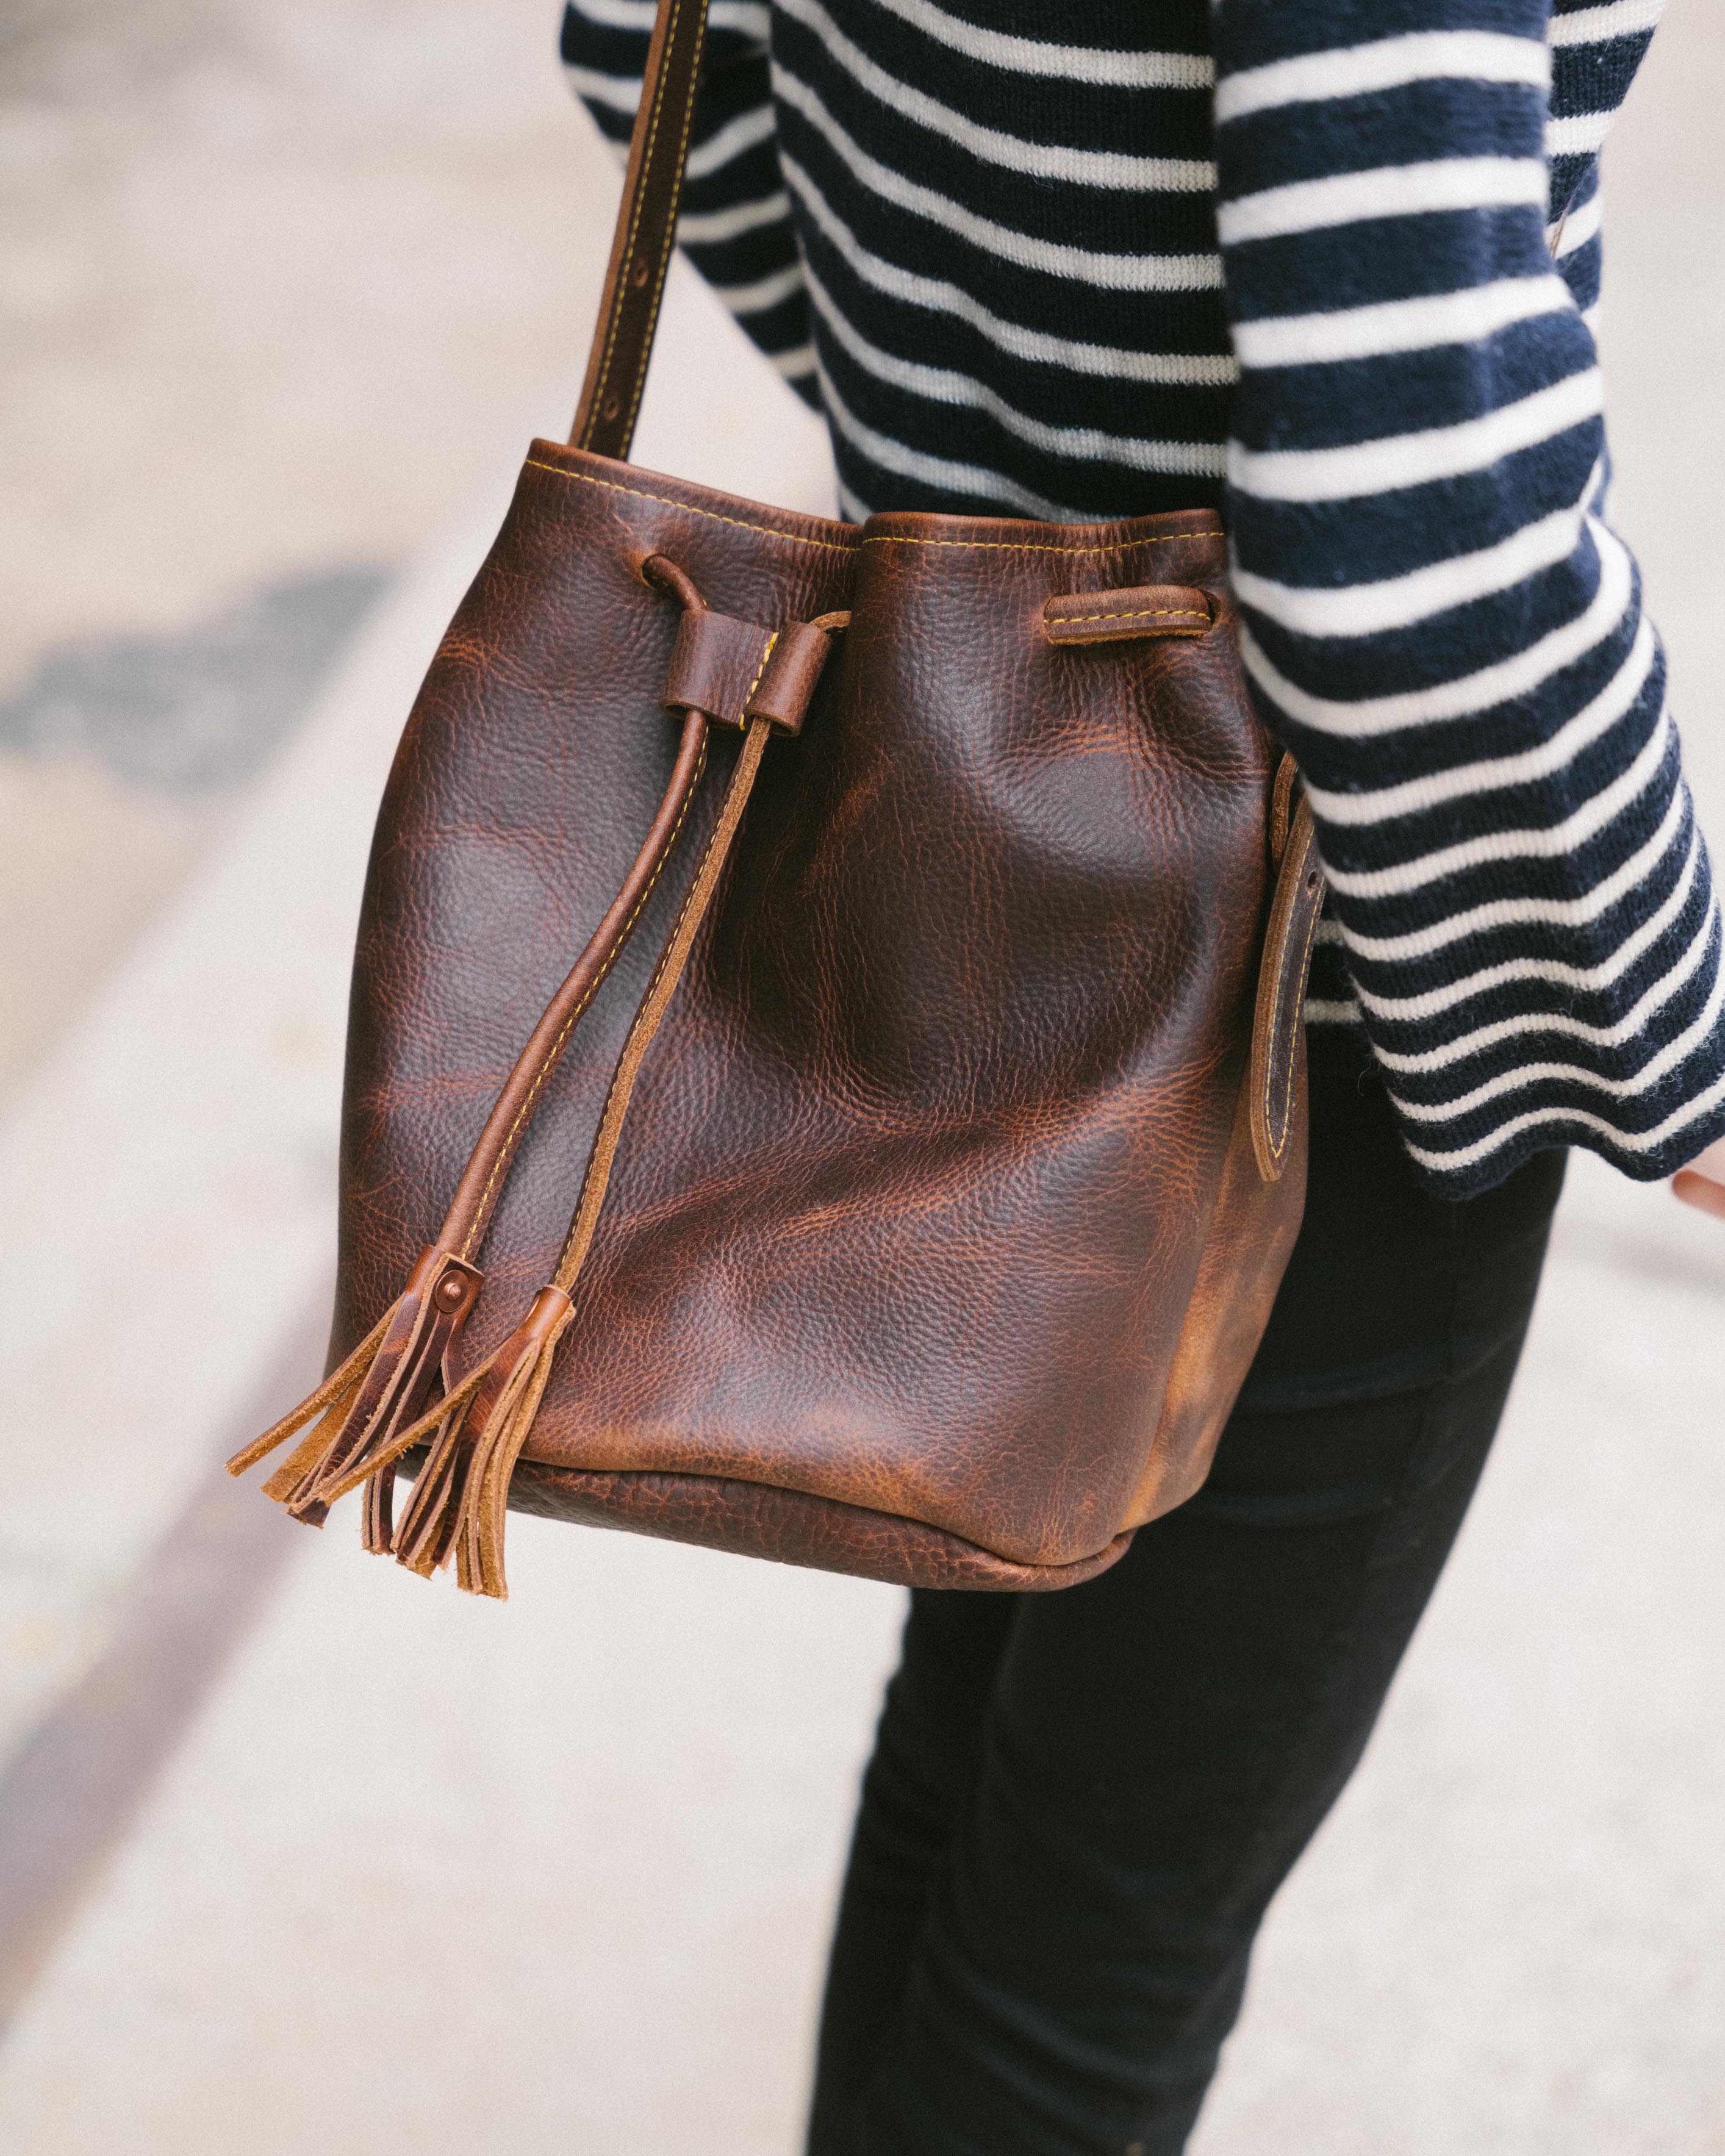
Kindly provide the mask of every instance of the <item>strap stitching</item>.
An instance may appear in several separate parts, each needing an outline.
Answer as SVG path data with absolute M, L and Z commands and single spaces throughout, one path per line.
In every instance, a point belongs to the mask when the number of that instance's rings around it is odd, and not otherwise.
M 778 639 L 779 631 L 768 632 L 760 661 L 753 680 L 744 695 L 740 706 L 740 723 L 747 721 L 749 703 L 758 688 L 767 667 L 768 660 Z
M 654 101 L 624 252 L 619 266 L 618 297 L 608 330 L 604 355 L 594 389 L 594 398 L 587 431 L 590 434 L 603 412 L 603 393 L 626 306 L 628 272 L 632 264 L 647 190 L 646 182 L 652 162 L 668 69 L 662 63 L 655 89 Z M 681 0 L 674 0 L 663 51 L 667 60 L 671 50 Z
M 645 382 L 668 268 L 674 248 L 677 219 L 675 213 L 669 221 L 659 256 L 657 276 L 643 341 L 643 362 L 637 368 L 634 388 L 625 424 L 625 439 L 631 439 Z M 701 81 L 699 54 L 691 71 L 681 131 L 674 168 L 673 190 L 680 198 L 690 135 Z M 698 0 L 701 21 L 697 30 L 698 38 L 705 30 L 706 0 Z M 675 33 L 675 8 L 672 23 L 667 33 L 666 49 L 668 57 Z

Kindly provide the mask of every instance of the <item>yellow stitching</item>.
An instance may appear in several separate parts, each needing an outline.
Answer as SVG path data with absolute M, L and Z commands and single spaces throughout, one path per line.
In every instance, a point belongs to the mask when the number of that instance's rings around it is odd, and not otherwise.
M 1112 554 L 1144 547 L 1177 543 L 1188 539 L 1221 539 L 1226 535 L 1218 530 L 1156 536 L 1104 546 L 1068 547 L 1047 543 L 980 542 L 921 539 L 897 535 L 877 535 L 842 542 L 828 542 L 711 511 L 685 502 L 530 458 L 525 466 L 663 506 L 674 507 L 689 515 L 820 550 L 848 553 L 862 545 L 894 544 L 975 551 L 1005 551 L 1074 555 Z
M 729 517 L 667 497 L 605 480 L 585 473 L 568 471 L 561 467 L 529 458 L 526 461 L 527 468 L 540 470 L 572 481 L 577 481 L 660 505 L 675 507 L 687 514 L 747 531 L 783 539 L 792 543 L 848 554 L 855 546 L 814 539 L 773 527 Z
M 770 654 L 778 639 L 779 631 L 768 632 L 759 665 L 753 680 L 746 692 L 740 707 L 739 724 L 746 720 L 748 715 L 748 706 L 763 676 Z
M 662 64 L 655 90 L 654 101 L 624 252 L 619 264 L 618 290 L 620 296 L 627 295 L 627 270 L 633 259 L 665 85 L 667 68 Z M 614 311 L 600 370 L 595 384 L 593 408 L 586 433 L 590 434 L 594 424 L 603 416 L 603 391 L 626 304 L 626 297 L 621 296 Z M 674 0 L 663 51 L 667 58 L 671 51 L 680 0 Z
M 1273 1062 L 1267 1060 L 1262 1109 L 1266 1136 L 1272 1158 L 1279 1158 L 1287 1142 L 1292 1090 L 1297 1059 L 1297 1050 L 1288 1057 L 1286 1081 L 1280 1120 L 1281 1136 L 1278 1142 L 1271 1122 L 1270 1095 Z M 1302 981 L 1322 913 L 1322 894 L 1314 906 L 1300 964 Z M 1282 983 L 1279 978 L 1276 1006 L 1271 1029 L 1272 1057 L 1276 1039 L 1281 1029 L 1281 1016 L 1283 1005 Z
M 608 971 L 651 895 L 675 848 L 703 775 L 706 754 L 706 737 L 679 815 L 637 904 L 603 957 L 598 971 L 551 1045 L 502 1146 L 475 1209 L 475 1222 L 459 1254 L 465 1263 L 486 1214 L 486 1207 L 497 1178 L 511 1157 L 513 1145 L 542 1086 L 557 1061 L 573 1026 L 608 975 Z
M 1226 535 L 1222 531 L 1204 531 L 1157 536 L 1093 547 L 1065 547 L 1045 542 L 980 542 L 922 539 L 903 535 L 887 534 L 863 537 L 860 545 L 895 544 L 973 551 L 1005 551 L 1074 555 L 1113 554 L 1141 547 L 1176 543 L 1188 539 L 1223 539 Z
M 1152 609 L 1132 612 L 1106 613 L 1079 617 L 1066 616 L 1057 613 L 1046 616 L 1050 628 L 1062 628 L 1099 622 L 1131 621 L 1145 619 L 1181 619 L 1211 620 L 1208 610 Z
M 625 424 L 625 439 L 631 439 L 648 371 L 669 261 L 675 243 L 677 219 L 674 213 L 666 228 L 664 245 L 660 253 L 656 280 L 644 339 L 642 364 L 638 367 L 634 388 Z M 699 57 L 691 70 L 675 169 L 676 191 L 680 194 L 689 137 L 701 80 Z M 701 0 L 701 22 L 697 28 L 697 37 L 705 30 L 706 0 Z M 671 33 L 667 31 L 667 49 L 669 53 Z

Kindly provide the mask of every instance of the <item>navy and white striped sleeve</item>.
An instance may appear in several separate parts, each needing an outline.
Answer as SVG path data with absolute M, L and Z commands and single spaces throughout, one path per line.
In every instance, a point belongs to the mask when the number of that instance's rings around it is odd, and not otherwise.
M 1218 219 L 1240 380 L 1233 411 L 1227 495 L 1246 665 L 1266 718 L 1307 773 L 1348 973 L 1413 1157 L 1432 1188 L 1455 1198 L 1489 1188 L 1535 1150 L 1569 1143 L 1591 1147 L 1640 1179 L 1669 1174 L 1725 1129 L 1725 984 L 1718 909 L 1666 699 L 1666 668 L 1632 557 L 1599 514 L 1605 463 L 1601 376 L 1586 308 L 1597 288 L 1597 179 L 1584 98 L 1548 131 L 1552 56 L 1585 40 L 1591 64 L 1620 40 L 1626 80 L 1658 10 L 1657 0 L 1560 10 L 1549 44 L 1547 0 L 1216 0 Z
M 691 133 L 678 239 L 684 252 L 776 367 L 810 404 L 819 408 L 806 287 L 779 162 L 769 70 L 769 8 L 766 0 L 711 0 L 702 83 Z M 561 54 L 569 82 L 608 140 L 626 157 L 656 10 L 654 0 L 567 0 L 561 33 Z

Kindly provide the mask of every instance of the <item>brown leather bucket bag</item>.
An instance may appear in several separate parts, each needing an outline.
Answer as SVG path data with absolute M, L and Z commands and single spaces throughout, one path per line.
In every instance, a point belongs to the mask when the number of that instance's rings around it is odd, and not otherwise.
M 911 1584 L 1024 1590 L 1082 1581 L 1199 1486 L 1268 1316 L 1301 1214 L 1306 1166 L 1302 992 L 1322 891 L 1308 811 L 1245 693 L 1218 518 L 1208 511 L 1081 526 L 891 512 L 855 526 L 777 511 L 638 470 L 626 458 L 671 247 L 704 28 L 702 0 L 661 0 L 598 333 L 571 447 L 534 444 L 503 529 L 443 642 L 407 726 L 381 810 L 358 932 L 344 1106 L 340 1268 L 331 1378 L 231 1464 L 237 1473 L 298 1435 L 269 1492 L 306 1522 L 363 1485 L 367 1545 L 424 1574 L 453 1557 L 462 1586 L 501 1596 L 508 1507 Z

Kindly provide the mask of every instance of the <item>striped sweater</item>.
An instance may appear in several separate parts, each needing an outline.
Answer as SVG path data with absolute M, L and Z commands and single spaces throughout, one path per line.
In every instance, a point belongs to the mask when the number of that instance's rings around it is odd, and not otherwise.
M 1605 522 L 1603 397 L 1593 329 L 1600 275 L 1599 153 L 1664 0 L 1096 0 L 1055 12 L 1027 0 L 716 0 L 680 237 L 687 254 L 783 374 L 829 421 L 845 515 L 909 508 L 1083 520 L 1210 504 L 1226 518 L 1247 670 L 1267 726 L 1301 762 L 1332 883 L 1307 1019 L 1363 1028 L 1423 1179 L 1450 1199 L 1491 1188 L 1534 1150 L 1577 1142 L 1643 1179 L 1667 1174 L 1725 1129 L 1725 979 L 1719 915 L 1665 698 L 1665 665 L 1630 554 Z M 562 49 L 573 85 L 608 136 L 627 141 L 653 15 L 652 0 L 569 0 Z

